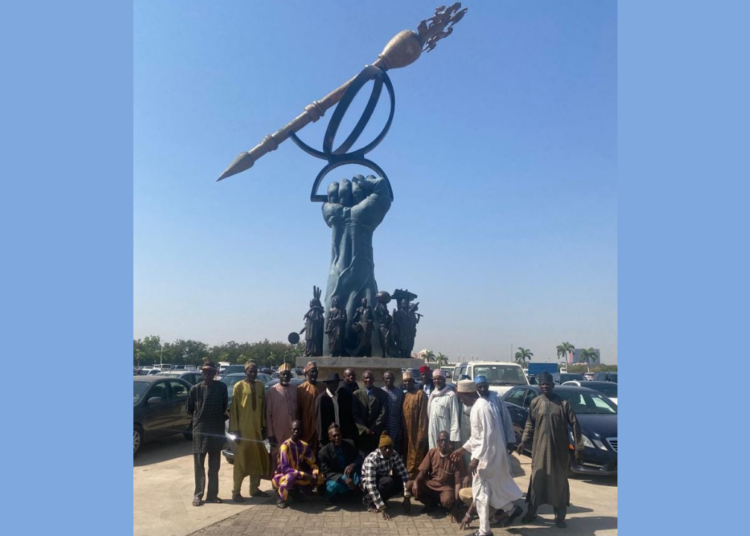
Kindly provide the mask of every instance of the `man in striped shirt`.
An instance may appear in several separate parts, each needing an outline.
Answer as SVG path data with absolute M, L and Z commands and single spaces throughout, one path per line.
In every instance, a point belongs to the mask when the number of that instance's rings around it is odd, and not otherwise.
M 392 439 L 385 433 L 380 436 L 379 447 L 365 458 L 362 469 L 362 477 L 365 494 L 364 502 L 370 512 L 382 514 L 383 519 L 387 521 L 391 519 L 386 510 L 386 501 L 397 494 L 401 488 L 404 492 L 403 510 L 408 516 L 411 506 L 411 483 L 401 457 L 394 451 Z

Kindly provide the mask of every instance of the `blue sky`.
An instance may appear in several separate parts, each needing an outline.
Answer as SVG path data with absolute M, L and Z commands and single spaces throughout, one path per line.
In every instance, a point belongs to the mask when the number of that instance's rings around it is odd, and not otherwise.
M 456 358 L 459 354 L 507 360 L 512 345 L 529 347 L 538 359 L 552 358 L 560 341 L 601 349 L 603 362 L 617 363 L 617 8 L 615 0 L 523 1 L 463 2 L 470 10 L 450 36 L 411 66 L 389 72 L 396 91 L 396 112 L 391 132 L 369 156 L 389 174 L 396 198 L 374 238 L 376 275 L 380 289 L 408 288 L 418 294 L 422 314 L 415 349 L 430 348 Z M 330 231 L 320 216 L 320 205 L 309 202 L 309 187 L 323 164 L 288 142 L 243 173 L 216 184 L 215 179 L 232 160 L 373 61 L 386 42 L 401 29 L 414 29 L 434 12 L 436 1 L 388 2 L 303 1 L 265 2 L 135 1 L 134 128 L 134 337 L 158 334 L 165 340 L 194 338 L 212 344 L 230 341 L 279 340 L 300 329 L 313 284 L 325 287 L 330 255 Z M 300 133 L 313 147 L 320 147 L 329 114 Z M 342 179 L 362 170 L 342 167 L 328 178 Z M 385 122 L 383 100 L 372 123 Z M 357 118 L 348 116 L 341 133 Z

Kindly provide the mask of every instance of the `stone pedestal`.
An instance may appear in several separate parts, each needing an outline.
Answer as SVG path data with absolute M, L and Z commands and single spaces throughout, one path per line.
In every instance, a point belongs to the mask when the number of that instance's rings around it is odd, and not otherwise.
M 426 363 L 421 359 L 401 358 L 355 357 L 296 357 L 296 366 L 301 369 L 310 361 L 316 361 L 319 370 L 318 381 L 323 382 L 329 374 L 338 373 L 343 382 L 343 373 L 346 368 L 353 368 L 356 372 L 358 385 L 362 385 L 361 379 L 364 372 L 369 369 L 373 374 L 376 386 L 380 387 L 384 385 L 383 376 L 385 372 L 389 371 L 393 372 L 396 378 L 395 384 L 400 386 L 403 368 L 418 369 Z

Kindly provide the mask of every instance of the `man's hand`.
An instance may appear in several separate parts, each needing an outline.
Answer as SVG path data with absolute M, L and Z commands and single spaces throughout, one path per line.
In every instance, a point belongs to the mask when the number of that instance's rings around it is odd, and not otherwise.
M 374 431 L 370 430 L 372 429 L 367 428 L 366 430 L 365 428 L 365 434 L 368 435 L 374 435 Z
M 576 450 L 574 455 L 575 457 L 576 462 L 580 465 L 582 465 L 584 461 L 583 451 L 581 450 Z
M 348 477 L 346 478 L 345 479 L 345 483 L 348 487 L 350 490 L 354 490 L 355 488 L 354 480 Z
M 411 504 L 410 499 L 409 497 L 405 497 L 402 506 L 403 506 L 404 514 L 409 515 L 411 511 Z
M 454 452 L 450 454 L 450 460 L 455 463 L 457 463 L 466 452 L 464 448 L 459 448 L 454 451 Z
M 231 432 L 230 430 L 230 434 L 232 434 L 235 438 L 235 442 L 238 443 L 241 441 L 241 435 L 239 431 Z
M 389 521 L 391 520 L 391 518 L 387 512 L 388 511 L 384 509 L 381 513 L 384 520 Z
M 419 483 L 422 481 L 418 475 L 411 487 L 412 491 L 412 495 L 415 500 L 419 500 Z
M 353 472 L 355 468 L 355 464 L 350 464 L 350 465 L 346 467 L 343 474 L 347 477 L 350 477 Z
M 479 462 L 479 460 L 477 459 L 471 459 L 469 466 L 469 470 L 472 475 L 476 475 Z
M 516 451 L 519 456 L 523 454 L 524 454 L 525 449 L 524 448 L 523 443 L 518 443 L 517 448 L 516 446 Z
M 468 512 L 462 520 L 459 526 L 459 530 L 465 530 L 469 529 L 471 521 L 471 516 Z

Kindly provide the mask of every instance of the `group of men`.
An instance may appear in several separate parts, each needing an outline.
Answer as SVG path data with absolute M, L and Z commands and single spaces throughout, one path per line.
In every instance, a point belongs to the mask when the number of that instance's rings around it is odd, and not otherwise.
M 410 370 L 402 374 L 403 388 L 395 386 L 395 373 L 385 372 L 383 388 L 375 387 L 374 373 L 365 370 L 359 386 L 354 369 L 345 369 L 343 381 L 336 372 L 318 382 L 318 365 L 312 360 L 304 369 L 306 380 L 298 386 L 291 384 L 291 368 L 287 363 L 279 368 L 279 382 L 265 393 L 264 386 L 257 378 L 258 368 L 252 361 L 245 366 L 246 378 L 234 385 L 231 406 L 227 415 L 228 390 L 225 384 L 215 381 L 216 366 L 208 360 L 201 369 L 204 381 L 191 388 L 186 409 L 192 414 L 196 485 L 193 506 L 201 506 L 205 487 L 205 457 L 209 457 L 206 502 L 223 502 L 218 496 L 218 474 L 226 418 L 237 446 L 234 457 L 232 500 L 242 503 L 241 486 L 248 476 L 250 497 L 268 497 L 259 487 L 261 479 L 271 480 L 279 508 L 286 508 L 290 497 L 298 502 L 315 492 L 334 502 L 360 497 L 366 508 L 388 520 L 387 500 L 403 493 L 403 511 L 410 513 L 412 498 L 423 503 L 427 511 L 441 506 L 453 520 L 468 528 L 474 510 L 479 518 L 478 536 L 491 535 L 490 522 L 509 526 L 523 511 L 513 503 L 524 495 L 512 479 L 510 452 L 532 450 L 532 477 L 526 499 L 529 505 L 524 521 L 533 521 L 539 504 L 553 504 L 558 526 L 564 527 L 569 495 L 567 479 L 568 455 L 568 423 L 573 429 L 577 457 L 583 449 L 581 433 L 570 406 L 553 393 L 552 377 L 539 377 L 543 395 L 533 400 L 521 443 L 517 442 L 506 405 L 483 377 L 459 381 L 457 386 L 447 385 L 444 371 L 421 367 L 422 388 L 418 388 Z M 457 510 L 462 501 L 470 505 L 467 514 L 459 521 Z M 271 446 L 270 457 L 263 441 L 267 439 Z

